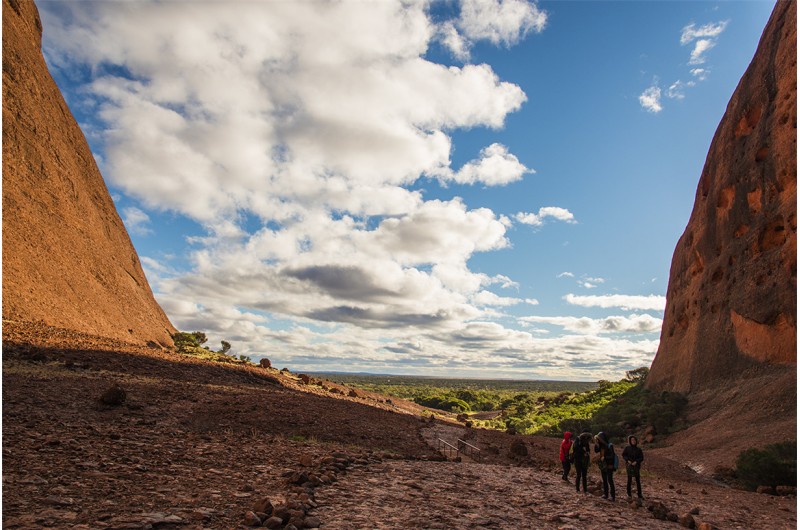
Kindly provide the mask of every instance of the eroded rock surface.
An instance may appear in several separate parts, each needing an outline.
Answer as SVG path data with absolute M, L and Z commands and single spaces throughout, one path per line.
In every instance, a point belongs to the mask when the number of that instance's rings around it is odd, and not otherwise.
M 766 27 L 753 60 L 734 93 L 714 137 L 698 187 L 693 212 L 673 256 L 661 342 L 647 382 L 650 388 L 688 392 L 734 378 L 763 364 L 788 366 L 793 371 L 796 365 L 796 275 L 797 263 L 796 240 L 797 163 L 796 152 L 796 1 L 778 1 Z
M 3 320 L 43 321 L 51 325 L 139 343 L 171 344 L 170 333 L 175 330 L 154 298 L 137 256 L 85 139 L 48 70 L 41 52 L 41 22 L 35 4 L 29 0 L 4 0 L 3 15 L 3 182 Z

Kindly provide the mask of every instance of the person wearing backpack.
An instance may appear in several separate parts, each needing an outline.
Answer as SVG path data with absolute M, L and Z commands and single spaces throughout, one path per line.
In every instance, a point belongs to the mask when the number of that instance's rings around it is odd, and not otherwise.
M 560 458 L 562 465 L 563 469 L 562 478 L 564 481 L 568 481 L 568 475 L 570 470 L 572 458 L 570 454 L 571 444 L 571 432 L 564 432 L 564 438 L 561 444 L 560 449 Z
M 598 465 L 600 470 L 603 483 L 603 498 L 608 500 L 610 492 L 610 500 L 615 502 L 615 487 L 613 477 L 614 472 L 618 466 L 618 462 L 614 447 L 605 433 L 601 431 L 594 438 L 595 443 L 594 452 L 599 454 L 599 458 Z
M 585 432 L 576 437 L 571 450 L 573 455 L 573 461 L 575 466 L 576 476 L 575 487 L 576 485 L 576 492 L 580 492 L 580 486 L 582 481 L 584 494 L 587 493 L 587 479 L 588 469 L 590 462 L 590 450 L 589 443 L 592 438 L 591 433 Z
M 644 458 L 643 452 L 638 446 L 638 439 L 632 435 L 628 437 L 628 444 L 623 451 L 622 455 L 623 459 L 626 463 L 627 479 L 627 496 L 630 501 L 632 490 L 632 481 L 635 477 L 636 482 L 638 499 L 643 500 L 641 485 L 640 474 L 641 464 Z

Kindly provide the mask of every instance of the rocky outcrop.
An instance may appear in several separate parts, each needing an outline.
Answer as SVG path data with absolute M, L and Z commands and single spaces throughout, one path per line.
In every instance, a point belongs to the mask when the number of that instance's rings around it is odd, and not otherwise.
M 3 209 L 3 320 L 42 321 L 51 325 L 133 342 L 155 342 L 164 345 L 172 344 L 170 333 L 175 330 L 154 298 L 133 246 L 113 203 L 86 140 L 47 69 L 41 50 L 42 25 L 34 2 L 27 0 L 3 0 L 3 157 L 2 161 Z
M 714 137 L 697 189 L 693 213 L 673 255 L 661 342 L 647 381 L 648 388 L 690 392 L 764 364 L 796 366 L 796 203 L 797 199 L 796 92 L 796 1 L 778 1 L 761 39 L 756 54 L 734 93 Z

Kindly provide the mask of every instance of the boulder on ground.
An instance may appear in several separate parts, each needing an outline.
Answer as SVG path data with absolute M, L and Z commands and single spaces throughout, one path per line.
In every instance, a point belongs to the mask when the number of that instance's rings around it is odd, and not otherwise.
M 648 506 L 648 510 L 652 512 L 654 518 L 661 520 L 666 520 L 668 516 L 669 512 L 665 505 L 658 501 L 652 503 Z
M 695 528 L 695 522 L 694 518 L 690 513 L 686 513 L 679 517 L 678 522 L 682 527 L 693 529 Z
M 273 508 L 273 504 L 269 498 L 264 498 L 256 502 L 253 506 L 252 511 L 256 513 L 261 513 L 272 514 Z
M 100 396 L 99 401 L 103 404 L 109 406 L 120 406 L 126 401 L 126 392 L 120 385 L 115 383 Z
M 261 526 L 262 521 L 260 519 L 254 512 L 248 511 L 245 515 L 243 523 L 246 526 L 253 527 L 257 527 Z
M 266 369 L 271 368 L 271 361 L 267 358 L 263 358 L 259 361 L 259 365 L 263 368 Z
M 515 440 L 510 447 L 510 454 L 513 456 L 524 457 L 528 455 L 528 450 L 527 446 L 523 440 Z

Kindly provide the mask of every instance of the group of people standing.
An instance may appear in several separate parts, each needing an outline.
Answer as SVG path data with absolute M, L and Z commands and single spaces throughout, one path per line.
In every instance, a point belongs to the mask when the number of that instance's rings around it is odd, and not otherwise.
M 587 491 L 587 476 L 592 454 L 592 443 L 596 462 L 600 471 L 603 483 L 603 498 L 615 501 L 616 497 L 614 478 L 614 472 L 618 469 L 619 461 L 613 444 L 605 433 L 601 431 L 596 436 L 586 431 L 573 438 L 572 432 L 565 432 L 560 451 L 560 458 L 563 468 L 562 480 L 569 481 L 569 472 L 574 463 L 576 474 L 575 485 L 577 493 L 581 491 L 581 483 L 585 494 Z M 632 481 L 636 482 L 638 500 L 643 499 L 641 485 L 640 470 L 644 457 L 643 452 L 638 446 L 638 440 L 636 436 L 628 436 L 628 444 L 622 452 L 622 458 L 626 465 L 627 479 L 627 496 L 631 499 L 632 491 Z

